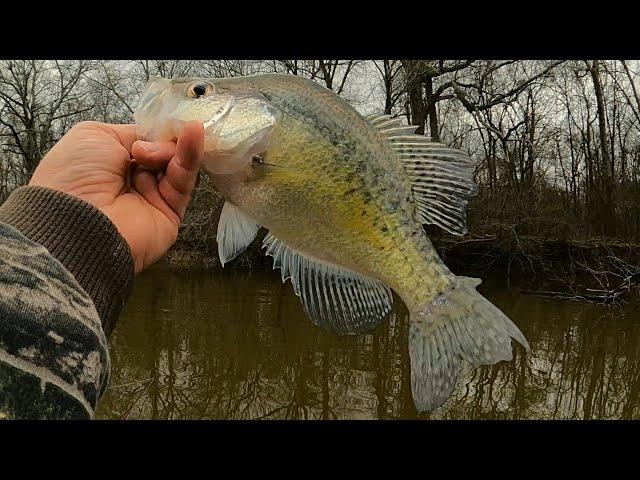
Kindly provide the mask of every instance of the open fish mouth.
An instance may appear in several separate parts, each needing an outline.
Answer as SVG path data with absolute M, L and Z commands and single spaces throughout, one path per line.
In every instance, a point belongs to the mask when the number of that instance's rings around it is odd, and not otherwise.
M 163 101 L 166 94 L 170 91 L 171 81 L 161 77 L 157 77 L 148 81 L 143 90 L 137 111 L 142 112 L 146 116 L 150 116 L 157 113 L 161 110 Z
M 164 109 L 171 86 L 171 81 L 161 77 L 157 77 L 148 81 L 144 88 L 137 108 L 134 113 L 134 119 L 137 125 L 137 129 L 138 137 L 150 140 L 164 140 L 160 126 L 166 120 L 162 114 Z
M 202 122 L 204 129 L 204 168 L 212 174 L 230 174 L 250 164 L 253 156 L 263 154 L 267 149 L 270 137 L 278 119 L 278 111 L 258 92 L 212 93 L 201 98 L 189 98 L 176 91 L 171 80 L 155 78 L 148 82 L 144 89 L 134 117 L 138 127 L 138 137 L 153 141 L 168 141 L 176 139 L 185 121 L 196 120 Z

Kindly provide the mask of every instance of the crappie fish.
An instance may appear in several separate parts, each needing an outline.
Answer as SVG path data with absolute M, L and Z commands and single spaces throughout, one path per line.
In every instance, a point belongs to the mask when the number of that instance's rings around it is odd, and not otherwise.
M 269 230 L 262 244 L 281 272 L 283 282 L 289 279 L 313 323 L 341 334 L 356 334 L 370 330 L 382 322 L 392 309 L 394 291 L 410 311 L 409 346 L 413 397 L 418 411 L 431 411 L 449 398 L 465 360 L 475 367 L 512 359 L 512 337 L 529 350 L 525 337 L 509 318 L 476 291 L 480 279 L 454 276 L 443 263 L 425 233 L 423 224 L 435 224 L 453 234 L 466 233 L 465 206 L 478 189 L 472 179 L 473 163 L 467 154 L 414 133 L 417 127 L 403 125 L 401 120 L 385 115 L 364 118 L 341 97 L 314 82 L 297 76 L 273 74 L 223 79 L 153 79 L 147 84 L 135 116 L 142 135 L 154 140 L 175 138 L 182 121 L 201 120 L 205 127 L 205 169 L 225 201 L 217 229 L 218 251 L 223 265 L 241 253 L 254 240 L 261 226 Z

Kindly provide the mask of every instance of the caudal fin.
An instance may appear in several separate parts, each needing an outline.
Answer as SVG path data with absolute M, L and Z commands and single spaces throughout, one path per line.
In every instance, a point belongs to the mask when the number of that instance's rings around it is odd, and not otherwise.
M 409 349 L 411 366 L 412 391 L 417 410 L 425 412 L 438 408 L 449 398 L 454 388 L 464 360 L 475 366 L 494 364 L 503 360 L 508 361 L 512 359 L 512 350 L 511 339 L 515 339 L 529 351 L 529 345 L 521 332 L 504 313 L 475 290 L 482 280 L 466 277 L 457 277 L 458 285 L 447 293 L 439 297 L 424 311 L 412 314 L 409 330 Z

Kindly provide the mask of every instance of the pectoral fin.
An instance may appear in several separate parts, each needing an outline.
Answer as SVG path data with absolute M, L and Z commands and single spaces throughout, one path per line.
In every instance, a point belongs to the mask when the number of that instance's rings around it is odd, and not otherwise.
M 252 242 L 255 238 L 260 227 L 257 223 L 233 204 L 227 201 L 223 207 L 220 217 L 216 239 L 218 244 L 218 251 L 220 260 L 222 265 L 228 262 L 244 251 Z

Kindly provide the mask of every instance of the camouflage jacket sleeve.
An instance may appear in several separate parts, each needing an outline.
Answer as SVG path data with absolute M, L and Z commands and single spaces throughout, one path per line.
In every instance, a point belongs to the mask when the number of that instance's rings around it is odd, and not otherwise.
M 91 205 L 59 192 L 37 187 L 24 187 L 15 191 L 0 208 L 0 419 L 92 419 L 98 402 L 108 385 L 110 365 L 106 336 L 113 328 L 120 311 L 130 292 L 133 275 L 133 263 L 128 246 L 108 219 Z

